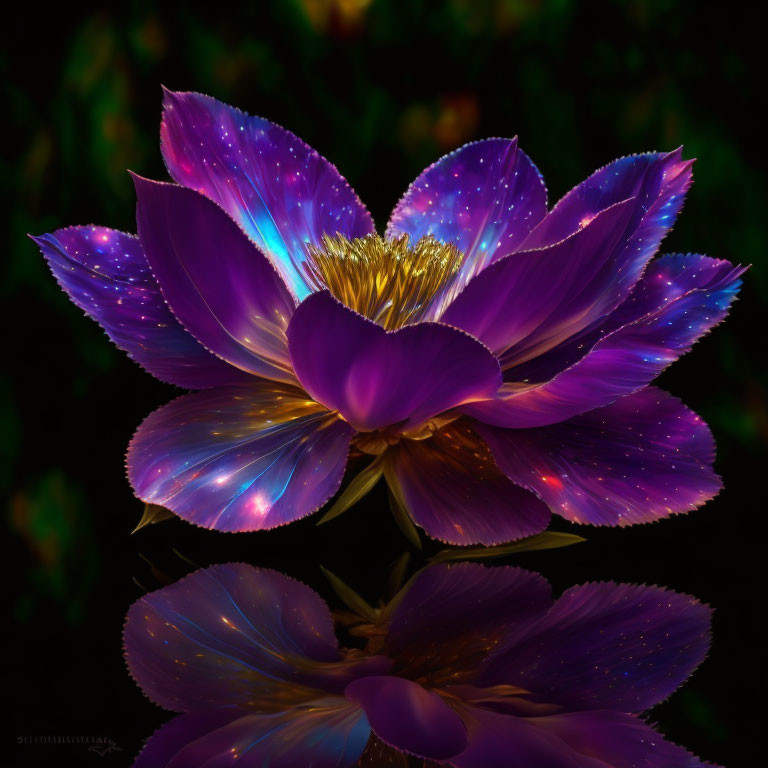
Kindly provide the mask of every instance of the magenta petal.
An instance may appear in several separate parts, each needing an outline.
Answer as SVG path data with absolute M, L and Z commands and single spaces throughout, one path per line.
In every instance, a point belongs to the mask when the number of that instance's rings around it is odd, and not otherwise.
M 409 425 L 418 426 L 429 418 L 458 405 L 486 397 L 498 389 L 502 377 L 496 360 L 482 344 L 458 330 L 437 323 L 422 323 L 389 332 L 341 304 L 325 290 L 308 297 L 297 309 L 288 328 L 289 349 L 294 370 L 302 385 L 314 399 L 335 410 L 359 431 L 369 431 L 407 421 Z
M 499 469 L 489 449 L 464 422 L 455 422 L 426 440 L 403 440 L 388 451 L 385 468 L 387 480 L 401 499 L 412 519 L 431 536 L 452 544 L 464 545 L 473 544 L 494 545 L 538 533 L 546 528 L 550 519 L 550 510 L 536 496 L 513 482 Z
M 244 768 L 295 768 L 306 766 L 314 768 L 351 768 L 362 754 L 370 734 L 370 729 L 363 712 L 341 699 L 324 699 L 306 707 L 266 714 L 252 714 L 241 711 L 236 719 L 208 729 L 205 722 L 209 712 L 182 715 L 154 734 L 133 768 L 222 768 L 234 765 Z M 199 723 L 200 730 L 196 736 L 192 730 Z M 216 712 L 210 721 L 222 720 Z
M 254 246 L 226 213 L 201 194 L 183 187 L 134 177 L 138 199 L 137 216 L 139 234 L 147 259 L 169 305 L 182 324 L 206 347 L 237 367 L 259 376 L 282 381 L 294 381 L 287 354 L 285 331 L 294 308 L 294 302 L 278 273 L 261 252 Z
M 509 365 L 535 357 L 576 333 L 615 308 L 628 294 L 637 276 L 629 281 L 624 251 L 630 222 L 639 203 L 635 200 L 626 200 L 602 212 L 584 228 L 564 241 L 548 248 L 512 254 L 494 263 L 471 281 L 446 310 L 440 321 L 468 332 L 483 342 Z
M 559 201 L 521 246 L 525 249 L 540 248 L 562 240 L 580 229 L 600 212 L 620 201 L 636 197 L 641 204 L 636 210 L 632 228 L 635 232 L 634 240 L 638 248 L 637 258 L 648 258 L 655 252 L 664 236 L 672 227 L 685 199 L 685 194 L 691 185 L 693 161 L 682 161 L 682 148 L 666 153 L 649 153 L 621 158 L 601 168 L 573 189 Z
M 225 531 L 251 531 L 271 528 L 296 520 L 318 509 L 340 487 L 353 429 L 293 387 L 255 380 L 252 386 L 221 388 L 186 395 L 155 411 L 143 422 L 132 439 L 127 458 L 129 476 L 136 493 L 143 501 L 167 507 L 184 519 L 204 527 Z
M 564 714 L 530 719 L 530 723 L 553 734 L 575 752 L 588 758 L 586 765 L 594 765 L 598 768 L 609 766 L 613 768 L 701 768 L 715 768 L 712 764 L 703 762 L 682 748 L 668 741 L 655 730 L 638 718 L 628 714 L 608 711 L 596 711 Z
M 418 572 L 406 586 L 388 622 L 384 654 L 396 660 L 394 671 L 415 678 L 442 669 L 449 670 L 462 683 L 471 682 L 480 660 L 513 628 L 531 620 L 551 607 L 552 602 L 549 583 L 537 574 L 511 567 L 488 567 L 475 563 L 458 563 L 449 565 L 435 565 Z
M 318 692 L 341 693 L 349 682 L 363 674 L 385 674 L 391 663 L 382 657 L 371 657 L 360 661 L 344 662 L 338 647 L 329 610 L 317 594 L 308 587 L 277 572 L 240 563 L 231 563 L 199 570 L 176 583 L 141 597 L 129 610 L 124 630 L 125 657 L 130 673 L 148 697 L 161 706 L 176 711 L 242 708 L 286 708 L 317 697 Z
M 138 238 L 112 229 L 94 226 L 61 228 L 55 232 L 32 238 L 40 248 L 58 282 L 74 303 L 102 326 L 113 342 L 139 364 L 162 381 L 191 389 L 204 388 L 247 380 L 247 376 L 209 352 L 180 325 L 167 306 L 147 263 Z
M 466 412 L 482 421 L 504 427 L 533 427 L 556 423 L 588 410 L 609 404 L 619 397 L 644 387 L 667 366 L 690 349 L 696 340 L 724 318 L 741 284 L 740 275 L 745 271 L 726 262 L 696 255 L 666 255 L 653 263 L 627 301 L 589 338 L 576 339 L 561 355 L 584 355 L 569 367 L 544 384 L 520 391 L 512 384 L 510 394 L 505 396 L 503 387 L 495 399 L 468 405 Z M 578 348 L 591 346 L 586 356 Z M 514 368 L 506 373 L 511 378 L 516 374 Z
M 165 90 L 163 119 L 161 127 L 162 151 L 171 176 L 179 183 L 205 194 L 227 211 L 278 269 L 296 297 L 301 300 L 309 293 L 301 266 L 306 257 L 306 243 L 319 245 L 323 234 L 333 235 L 339 233 L 353 239 L 375 232 L 372 219 L 357 196 L 335 167 L 292 133 L 265 119 L 251 116 L 209 97 L 194 93 L 176 93 Z
M 623 526 L 650 521 L 693 510 L 713 497 L 723 485 L 711 466 L 714 459 L 714 443 L 707 425 L 677 399 L 652 386 L 606 406 L 551 426 L 521 430 L 507 430 L 476 422 L 473 427 L 489 446 L 499 467 L 513 481 L 533 491 L 548 504 L 552 511 L 574 522 Z
M 710 645 L 711 610 L 692 597 L 656 587 L 609 583 L 591 583 L 569 589 L 556 602 L 550 611 L 537 620 L 510 632 L 498 651 L 485 663 L 476 685 L 512 684 L 528 690 L 540 700 L 572 710 L 609 709 L 639 713 L 666 699 L 703 661 Z
M 352 682 L 347 686 L 345 694 L 349 700 L 358 704 L 363 708 L 372 729 L 381 740 L 401 751 L 428 759 L 445 760 L 462 751 L 467 745 L 466 731 L 459 715 L 437 694 L 426 690 L 419 684 L 403 678 L 388 676 L 369 676 Z
M 413 241 L 430 234 L 440 241 L 454 243 L 466 255 L 457 283 L 459 288 L 492 261 L 515 250 L 546 213 L 546 189 L 539 171 L 517 145 L 517 140 L 494 138 L 468 144 L 443 157 L 423 172 L 411 185 L 392 213 L 387 229 L 388 238 L 408 234 Z

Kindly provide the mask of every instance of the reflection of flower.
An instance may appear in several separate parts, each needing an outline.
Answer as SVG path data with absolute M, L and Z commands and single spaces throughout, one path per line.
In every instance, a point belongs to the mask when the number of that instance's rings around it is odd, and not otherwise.
M 570 589 L 553 602 L 546 582 L 535 574 L 512 568 L 466 564 L 433 566 L 421 572 L 372 619 L 345 620 L 349 634 L 368 639 L 365 650 L 339 650 L 327 608 L 312 590 L 275 572 L 236 563 L 210 567 L 142 598 L 129 610 L 124 639 L 130 672 L 152 701 L 182 714 L 155 733 L 138 759 L 137 767 L 224 765 L 335 768 L 392 764 L 398 751 L 461 768 L 636 768 L 692 768 L 703 764 L 653 731 L 638 715 L 670 695 L 704 659 L 709 643 L 710 610 L 690 597 L 654 587 L 593 583 Z
M 423 171 L 395 209 L 383 238 L 376 236 L 370 215 L 333 166 L 283 128 L 194 93 L 167 93 L 161 134 L 164 158 L 178 186 L 137 179 L 139 239 L 101 227 L 74 227 L 36 238 L 63 288 L 131 356 L 163 381 L 202 391 L 182 397 L 151 415 L 139 428 L 128 454 L 129 476 L 138 496 L 205 527 L 234 531 L 267 529 L 318 510 L 340 485 L 349 450 L 378 457 L 358 488 L 369 488 L 383 472 L 397 504 L 431 535 L 454 544 L 499 544 L 546 528 L 551 510 L 573 521 L 625 526 L 692 509 L 717 492 L 711 435 L 699 418 L 670 396 L 645 385 L 725 315 L 742 273 L 728 263 L 694 255 L 653 256 L 681 207 L 692 173 L 679 151 L 623 158 L 596 172 L 548 212 L 542 176 L 514 140 L 490 139 L 465 146 Z

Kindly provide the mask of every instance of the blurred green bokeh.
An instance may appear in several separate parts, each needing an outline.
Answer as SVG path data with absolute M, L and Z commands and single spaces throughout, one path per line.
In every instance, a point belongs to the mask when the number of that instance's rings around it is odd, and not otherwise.
M 733 597 L 759 574 L 761 554 L 751 540 L 724 554 L 723 536 L 757 527 L 749 471 L 768 435 L 764 354 L 756 350 L 764 332 L 768 278 L 767 189 L 758 104 L 766 95 L 749 9 L 671 0 L 585 3 L 574 0 L 451 0 L 445 2 L 362 0 L 307 0 L 174 6 L 137 1 L 109 7 L 68 6 L 17 15 L 8 27 L 0 59 L 5 93 L 5 120 L 13 130 L 0 166 L 7 218 L 1 290 L 13 373 L 0 389 L 0 475 L 9 500 L 6 522 L 18 556 L 15 619 L 44 646 L 83 633 L 115 632 L 96 659 L 116 659 L 105 679 L 120 679 L 119 623 L 128 601 L 137 552 L 128 534 L 141 513 L 124 480 L 121 454 L 134 426 L 173 393 L 138 370 L 61 293 L 26 234 L 92 222 L 132 232 L 135 199 L 126 168 L 157 179 L 166 177 L 158 149 L 161 86 L 204 92 L 292 129 L 337 165 L 370 208 L 380 228 L 407 185 L 424 166 L 467 140 L 514 133 L 548 180 L 552 202 L 601 164 L 628 153 L 685 146 L 685 157 L 697 157 L 694 189 L 664 250 L 695 251 L 753 265 L 730 319 L 664 376 L 661 382 L 701 414 L 716 434 L 727 493 L 688 520 L 655 526 L 646 534 L 621 534 L 622 559 L 639 562 L 637 574 L 601 572 L 600 578 L 669 579 L 715 603 L 726 616 L 714 671 L 667 706 L 667 723 L 708 759 L 749 765 L 748 722 L 728 698 L 750 691 L 748 657 L 722 701 L 729 661 L 757 611 Z M 680 561 L 645 577 L 646 542 L 666 537 Z M 49 708 L 60 718 L 78 674 L 74 668 L 64 676 Z M 31 698 L 19 704 L 20 723 L 47 721 Z M 58 675 L 55 654 L 38 677 Z M 98 682 L 91 696 L 113 690 L 111 684 Z M 94 650 L 71 639 L 82 659 Z M 609 564 L 616 555 L 598 553 L 594 557 Z M 585 579 L 576 569 L 569 584 Z

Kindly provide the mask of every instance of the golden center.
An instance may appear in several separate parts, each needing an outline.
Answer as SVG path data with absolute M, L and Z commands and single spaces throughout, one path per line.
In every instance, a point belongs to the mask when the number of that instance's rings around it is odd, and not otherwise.
M 392 330 L 424 319 L 433 300 L 450 286 L 462 263 L 463 255 L 454 245 L 439 242 L 432 236 L 421 237 L 412 247 L 408 235 L 389 240 L 373 234 L 362 238 L 349 239 L 341 235 L 322 237 L 322 246 L 308 246 L 308 258 L 304 266 L 306 275 L 312 287 L 318 290 L 328 289 L 339 301 L 388 330 Z

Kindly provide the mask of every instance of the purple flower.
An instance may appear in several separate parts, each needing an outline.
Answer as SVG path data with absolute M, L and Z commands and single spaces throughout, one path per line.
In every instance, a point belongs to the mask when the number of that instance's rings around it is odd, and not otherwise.
M 226 531 L 263 530 L 296 520 L 320 508 L 339 489 L 349 454 L 375 457 L 341 504 L 347 507 L 384 475 L 397 507 L 433 537 L 455 544 L 497 544 L 545 530 L 552 511 L 574 522 L 624 526 L 689 511 L 717 494 L 721 482 L 712 469 L 714 445 L 699 416 L 648 383 L 726 314 L 744 270 L 701 255 L 654 255 L 678 213 L 691 180 L 691 165 L 678 151 L 625 157 L 596 172 L 547 211 L 544 180 L 515 140 L 491 139 L 463 146 L 424 171 L 408 189 L 380 238 L 366 209 L 334 167 L 290 132 L 198 94 L 166 92 L 161 134 L 163 155 L 177 186 L 136 177 L 139 238 L 100 227 L 72 227 L 35 238 L 62 287 L 130 356 L 163 381 L 199 391 L 179 398 L 146 418 L 128 451 L 129 478 L 138 496 L 201 526 Z
M 151 700 L 180 714 L 150 737 L 135 768 L 189 768 L 230 765 L 278 768 L 395 765 L 398 752 L 459 768 L 695 768 L 704 763 L 664 739 L 638 715 L 670 695 L 702 662 L 709 646 L 710 610 L 693 598 L 655 587 L 596 582 L 569 589 L 555 601 L 542 577 L 519 569 L 466 564 L 433 566 L 417 573 L 389 604 L 352 619 L 341 613 L 349 633 L 365 640 L 365 649 L 339 649 L 330 612 L 313 590 L 275 572 L 241 564 L 225 564 L 198 571 L 179 582 L 142 597 L 129 610 L 124 635 L 126 661 L 132 675 Z

